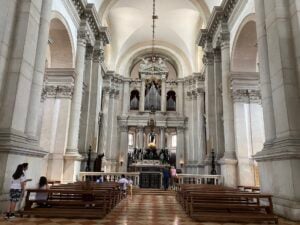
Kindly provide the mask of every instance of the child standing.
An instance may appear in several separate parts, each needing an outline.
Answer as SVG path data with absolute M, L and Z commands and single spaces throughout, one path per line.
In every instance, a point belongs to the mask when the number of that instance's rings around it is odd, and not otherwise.
M 18 201 L 19 201 L 23 191 L 24 191 L 26 179 L 23 171 L 24 167 L 23 164 L 19 164 L 15 172 L 12 177 L 13 178 L 11 183 L 10 190 L 10 202 L 5 218 L 10 219 L 8 218 L 13 218 L 15 217 L 14 212 L 15 214 L 15 208 Z

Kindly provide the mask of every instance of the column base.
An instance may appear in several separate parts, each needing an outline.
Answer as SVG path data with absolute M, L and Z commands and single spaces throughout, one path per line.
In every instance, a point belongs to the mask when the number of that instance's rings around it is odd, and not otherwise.
M 63 178 L 63 182 L 66 183 L 70 183 L 79 180 L 79 176 L 81 162 L 83 158 L 79 153 L 66 153 L 64 157 L 64 165 Z
M 273 195 L 273 204 L 275 213 L 291 220 L 300 221 L 300 146 L 300 140 L 290 139 L 283 140 L 275 140 L 273 145 L 265 145 L 265 149 L 255 154 L 254 159 L 258 162 L 260 178 L 261 193 L 268 193 Z
M 64 155 L 60 153 L 50 153 L 48 157 L 48 161 L 47 176 L 48 179 L 54 181 L 62 181 L 64 168 Z
M 224 185 L 230 187 L 236 187 L 237 185 L 237 159 L 227 158 L 224 157 L 217 162 L 220 164 L 221 170 L 221 174 L 223 177 L 224 181 Z

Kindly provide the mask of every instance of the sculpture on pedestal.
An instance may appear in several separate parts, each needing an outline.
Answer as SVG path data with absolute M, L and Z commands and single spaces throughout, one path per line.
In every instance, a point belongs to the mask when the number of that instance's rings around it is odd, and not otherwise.
M 91 161 L 91 153 L 92 149 L 90 145 L 89 147 L 88 154 L 87 164 L 86 165 L 85 171 L 87 172 L 91 171 L 90 165 Z
M 103 172 L 102 169 L 102 160 L 104 156 L 104 153 L 100 154 L 99 154 L 95 160 L 94 163 L 94 172 Z

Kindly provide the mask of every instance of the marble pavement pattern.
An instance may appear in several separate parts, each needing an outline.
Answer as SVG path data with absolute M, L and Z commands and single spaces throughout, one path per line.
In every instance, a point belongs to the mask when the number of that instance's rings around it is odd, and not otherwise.
M 73 219 L 55 218 L 51 219 L 41 218 L 17 218 L 9 220 L 0 219 L 0 225 L 9 225 L 13 224 L 18 225 L 97 225 L 95 224 L 104 225 L 220 225 L 227 225 L 234 224 L 239 225 L 236 223 L 203 223 L 195 222 L 185 214 L 181 207 L 176 201 L 174 196 L 165 196 L 143 195 L 134 195 L 133 197 L 129 197 L 121 202 L 115 209 L 102 220 Z M 300 223 L 288 221 L 280 218 L 279 223 L 281 225 L 298 225 Z M 246 223 L 243 225 L 251 225 Z

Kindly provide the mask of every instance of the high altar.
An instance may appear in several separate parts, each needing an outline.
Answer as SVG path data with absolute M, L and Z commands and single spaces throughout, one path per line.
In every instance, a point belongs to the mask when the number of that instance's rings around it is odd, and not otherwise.
M 173 145 L 173 149 L 168 149 L 168 147 L 165 135 L 166 131 L 175 135 L 176 135 L 176 127 L 172 127 L 167 121 L 175 115 L 171 112 L 176 110 L 176 96 L 169 94 L 171 96 L 167 99 L 160 97 L 162 96 L 166 96 L 166 80 L 168 76 L 168 68 L 163 58 L 157 56 L 155 57 L 145 57 L 139 67 L 139 73 L 142 83 L 142 88 L 139 93 L 134 83 L 130 84 L 131 94 L 130 106 L 131 112 L 127 120 L 129 127 L 129 135 L 131 132 L 134 143 L 129 143 L 129 146 L 127 160 L 127 171 L 134 172 L 141 172 L 140 183 L 140 187 L 160 188 L 162 178 L 161 173 L 163 168 L 172 164 L 176 167 L 176 145 Z M 139 111 L 135 113 L 135 109 L 139 109 Z M 140 92 L 142 96 L 138 96 Z

